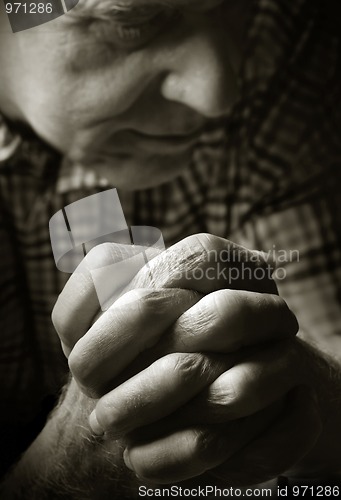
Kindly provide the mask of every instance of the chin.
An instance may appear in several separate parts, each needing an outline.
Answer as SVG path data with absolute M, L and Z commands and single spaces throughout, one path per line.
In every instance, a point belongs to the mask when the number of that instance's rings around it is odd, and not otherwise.
M 191 150 L 180 155 L 172 156 L 161 156 L 137 157 L 129 155 L 116 155 L 98 163 L 96 162 L 92 163 L 97 173 L 107 181 L 111 186 L 128 191 L 133 191 L 151 188 L 170 182 L 183 174 L 188 169 L 192 155 Z

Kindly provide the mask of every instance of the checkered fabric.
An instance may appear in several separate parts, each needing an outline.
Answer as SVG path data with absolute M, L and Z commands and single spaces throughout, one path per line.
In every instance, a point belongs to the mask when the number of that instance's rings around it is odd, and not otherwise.
M 257 0 L 249 32 L 249 42 L 240 76 L 241 96 L 221 130 L 203 136 L 186 171 L 174 181 L 155 188 L 129 194 L 119 193 L 129 224 L 155 226 L 162 231 L 166 244 L 170 245 L 191 234 L 206 232 L 227 238 L 248 247 L 279 255 L 281 251 L 299 250 L 299 259 L 278 264 L 285 268 L 286 278 L 278 281 L 280 291 L 298 316 L 302 335 L 334 351 L 341 351 L 341 134 L 341 83 L 339 5 L 331 0 Z M 0 117 L 0 240 L 1 244 L 0 273 L 1 314 L 0 321 L 0 388 L 5 410 L 0 418 L 19 422 L 34 418 L 44 396 L 56 392 L 63 382 L 67 367 L 50 319 L 52 308 L 69 275 L 56 270 L 52 254 L 48 228 L 50 216 L 74 201 L 111 187 L 94 172 L 86 171 L 79 165 L 68 165 L 60 156 L 34 137 L 18 136 Z

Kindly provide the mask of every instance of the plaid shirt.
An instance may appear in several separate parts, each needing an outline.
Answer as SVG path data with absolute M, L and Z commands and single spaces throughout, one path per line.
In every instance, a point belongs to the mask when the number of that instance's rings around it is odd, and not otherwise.
M 341 78 L 339 8 L 333 1 L 305 0 L 257 0 L 249 32 L 249 42 L 240 76 L 241 97 L 232 110 L 224 127 L 202 138 L 186 171 L 174 181 L 159 187 L 129 194 L 120 193 L 122 204 L 129 224 L 154 226 L 160 229 L 168 246 L 191 234 L 206 232 L 227 238 L 245 246 L 269 252 L 299 250 L 299 259 L 281 263 L 287 278 L 278 282 L 280 292 L 298 316 L 302 336 L 332 351 L 340 352 L 341 340 L 341 140 Z M 51 250 L 48 225 L 51 216 L 66 205 L 89 195 L 112 187 L 94 172 L 77 165 L 71 165 L 35 137 L 20 136 L 0 117 L 0 308 L 0 388 L 5 410 L 0 418 L 19 424 L 31 421 L 40 410 L 44 396 L 56 393 L 65 379 L 67 368 L 50 316 L 55 301 L 69 276 L 56 269 Z

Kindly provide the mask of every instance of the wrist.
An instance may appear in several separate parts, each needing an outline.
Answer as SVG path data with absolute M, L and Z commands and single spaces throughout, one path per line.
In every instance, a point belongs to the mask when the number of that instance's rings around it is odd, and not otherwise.
M 339 450 L 341 446 L 341 432 L 339 422 L 339 417 L 341 409 L 341 368 L 338 362 L 322 352 L 318 349 L 303 341 L 299 340 L 302 350 L 302 359 L 305 360 L 305 370 L 307 374 L 306 381 L 313 391 L 316 396 L 316 402 L 321 420 L 322 428 L 321 434 L 312 450 L 305 456 L 303 460 L 287 473 L 293 476 L 311 477 L 311 478 L 334 475 L 338 476 L 341 472 L 341 459 Z
M 87 419 L 97 403 L 83 394 L 72 379 L 61 397 L 59 404 L 51 414 L 43 430 L 27 451 L 4 483 L 1 494 L 3 498 L 13 499 L 17 498 L 35 500 L 42 500 L 46 498 L 81 499 L 106 498 L 108 494 L 115 493 L 124 481 L 131 483 L 133 478 L 124 465 L 122 457 L 123 451 L 120 442 L 93 436 Z

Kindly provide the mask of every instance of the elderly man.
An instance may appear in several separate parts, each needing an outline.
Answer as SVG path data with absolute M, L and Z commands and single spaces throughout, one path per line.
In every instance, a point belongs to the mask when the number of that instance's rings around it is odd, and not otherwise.
M 67 14 L 39 27 L 13 34 L 3 5 L 0 12 L 0 60 L 1 302 L 1 330 L 2 455 L 4 479 L 2 498 L 87 498 L 138 497 L 139 487 L 166 484 L 237 486 L 257 484 L 284 475 L 322 484 L 341 472 L 339 420 L 341 379 L 340 239 L 340 31 L 337 2 L 264 0 L 154 0 L 82 0 Z M 116 186 L 129 224 L 155 226 L 161 229 L 168 248 L 135 276 L 121 298 L 101 313 L 91 275 L 92 266 L 106 268 L 119 248 L 114 244 L 99 245 L 83 259 L 83 272 L 68 276 L 55 269 L 48 235 L 48 219 L 68 204 Z M 246 265 L 250 273 L 232 281 L 231 268 L 240 270 Z M 278 287 L 268 272 L 270 259 L 273 272 L 277 261 L 283 272 L 273 274 Z M 66 385 L 68 370 L 65 354 L 73 375 Z M 65 383 L 64 390 L 57 403 L 58 392 Z M 201 279 L 193 279 L 199 268 Z

